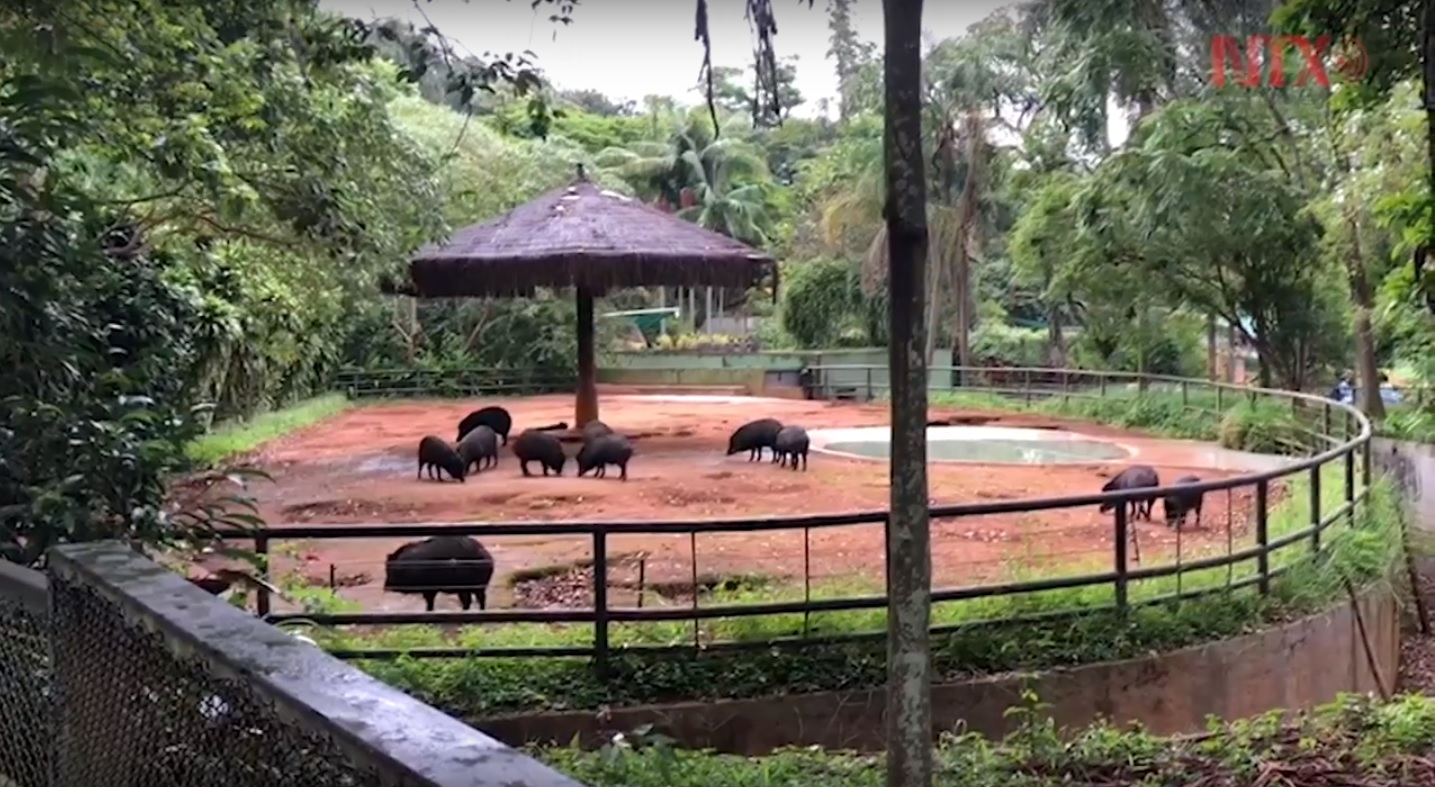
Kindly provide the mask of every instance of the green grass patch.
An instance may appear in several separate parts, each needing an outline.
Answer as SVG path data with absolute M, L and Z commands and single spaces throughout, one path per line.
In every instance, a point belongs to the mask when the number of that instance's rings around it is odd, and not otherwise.
M 220 425 L 188 446 L 186 453 L 191 460 L 201 465 L 212 466 L 232 457 L 252 450 L 264 443 L 336 415 L 349 407 L 351 403 L 340 393 L 330 393 L 309 399 L 290 407 L 262 414 L 248 420 Z
M 1330 446 L 1317 439 L 1319 435 L 1343 435 L 1346 427 L 1345 414 L 1334 405 L 1295 404 L 1275 397 L 1253 397 L 1241 392 L 1189 386 L 1185 392 L 1170 387 L 1141 391 L 1134 386 L 1109 387 L 1104 392 L 1090 387 L 1027 401 L 1024 397 L 960 391 L 932 393 L 930 400 L 933 406 L 1004 412 L 1045 414 L 1149 432 L 1163 437 L 1211 441 L 1230 449 L 1273 454 L 1303 454 L 1318 446 L 1323 450 Z
M 992 743 L 977 735 L 948 736 L 934 749 L 935 783 L 944 787 L 1059 787 L 1100 784 L 1104 787 L 1154 787 L 1158 785 L 1337 785 L 1381 787 L 1428 784 L 1435 780 L 1435 701 L 1421 695 L 1404 695 L 1384 704 L 1350 696 L 1284 724 L 1278 713 L 1229 724 L 1212 724 L 1209 737 L 1168 739 L 1098 724 L 1066 738 L 1038 713 L 1034 698 L 1015 710 L 1019 728 L 1004 740 Z M 589 787 L 878 787 L 886 783 L 883 757 L 808 749 L 788 750 L 757 758 L 675 749 L 668 741 L 652 735 L 631 737 L 589 753 L 573 748 L 538 750 L 535 754 Z
M 1407 405 L 1388 407 L 1387 417 L 1378 424 L 1378 434 L 1394 439 L 1430 443 L 1435 443 L 1435 410 L 1425 409 Z

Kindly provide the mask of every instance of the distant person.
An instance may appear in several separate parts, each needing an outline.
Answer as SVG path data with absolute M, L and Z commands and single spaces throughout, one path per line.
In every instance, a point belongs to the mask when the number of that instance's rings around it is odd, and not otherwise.
M 1344 375 L 1334 387 L 1330 393 L 1329 398 L 1343 404 L 1349 404 L 1353 402 L 1354 398 L 1354 390 L 1349 375 Z

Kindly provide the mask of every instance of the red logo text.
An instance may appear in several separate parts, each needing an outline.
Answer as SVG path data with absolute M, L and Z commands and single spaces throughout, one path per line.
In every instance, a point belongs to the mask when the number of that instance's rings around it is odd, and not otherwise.
M 1305 36 L 1260 34 L 1247 36 L 1243 40 L 1231 35 L 1212 36 L 1210 47 L 1211 81 L 1217 88 L 1232 84 L 1243 87 L 1296 87 L 1315 86 L 1330 89 L 1333 75 L 1347 82 L 1359 81 L 1364 75 L 1369 63 L 1364 49 L 1358 40 L 1324 35 L 1312 39 Z

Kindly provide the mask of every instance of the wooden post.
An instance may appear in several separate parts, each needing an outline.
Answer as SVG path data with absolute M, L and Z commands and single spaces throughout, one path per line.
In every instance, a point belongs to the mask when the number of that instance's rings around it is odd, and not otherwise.
M 577 319 L 578 383 L 575 410 L 575 422 L 572 428 L 579 429 L 590 422 L 598 419 L 599 414 L 596 378 L 594 295 L 590 288 L 578 286 L 576 299 Z

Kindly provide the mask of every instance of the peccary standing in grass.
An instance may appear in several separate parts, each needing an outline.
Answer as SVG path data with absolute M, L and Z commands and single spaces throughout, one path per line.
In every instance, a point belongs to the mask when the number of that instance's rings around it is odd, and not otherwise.
M 507 446 L 508 436 L 512 427 L 512 418 L 510 414 L 505 408 L 496 406 L 488 406 L 472 412 L 462 419 L 458 427 L 458 435 L 455 441 L 462 441 L 465 436 L 480 425 L 488 426 L 494 433 L 502 438 L 502 444 Z
M 430 435 L 422 438 L 418 451 L 418 468 L 417 481 L 422 479 L 425 468 L 429 470 L 429 478 L 440 482 L 442 478 L 441 470 L 446 472 L 452 477 L 464 483 L 466 472 L 466 464 L 453 447 L 439 437 Z
M 494 572 L 494 561 L 488 550 L 475 539 L 465 536 L 437 536 L 403 545 L 386 558 L 384 590 L 388 592 L 423 595 L 428 611 L 434 611 L 436 597 L 441 593 L 457 595 L 462 609 L 470 610 L 473 599 L 477 599 L 480 609 L 486 609 L 486 590 Z
M 515 440 L 512 450 L 520 462 L 521 473 L 526 477 L 532 476 L 527 466 L 530 461 L 538 461 L 545 477 L 551 469 L 555 475 L 561 476 L 566 459 L 560 440 L 545 431 L 531 429 L 523 432 Z
M 620 480 L 627 481 L 627 465 L 633 454 L 633 450 L 630 441 L 622 435 L 610 433 L 585 442 L 576 456 L 577 471 L 580 478 L 592 469 L 596 478 L 606 478 L 606 466 L 614 465 L 620 468 Z
M 496 466 L 498 459 L 498 438 L 494 430 L 486 425 L 479 425 L 465 436 L 459 443 L 456 449 L 459 456 L 463 461 L 466 473 L 471 466 L 476 466 L 476 471 L 480 472 L 487 467 Z
M 801 458 L 802 468 L 805 472 L 807 465 L 807 461 L 810 439 L 805 429 L 799 426 L 787 426 L 780 430 L 775 439 L 774 446 L 774 452 L 780 459 L 780 464 L 786 467 L 790 462 L 791 470 L 798 470 L 798 459 Z
M 1160 486 L 1159 476 L 1153 468 L 1143 465 L 1135 465 L 1127 468 L 1107 482 L 1102 488 L 1103 492 L 1127 490 Z M 1122 504 L 1130 507 L 1129 517 L 1132 522 L 1139 517 L 1144 517 L 1149 523 L 1155 498 L 1153 496 L 1131 499 Z M 1113 510 L 1117 504 L 1112 502 L 1102 503 L 1099 510 L 1104 512 Z
M 1168 494 L 1163 500 L 1163 509 L 1167 527 L 1180 528 L 1184 527 L 1187 513 L 1194 512 L 1196 525 L 1200 525 L 1204 493 L 1200 491 L 1188 490 L 1177 490 Z M 1173 485 L 1179 485 L 1199 483 L 1201 479 L 1195 476 L 1189 475 L 1177 479 Z
M 582 427 L 582 439 L 585 444 L 601 437 L 614 434 L 613 430 L 601 421 L 593 420 Z
M 749 451 L 749 461 L 761 460 L 763 448 L 773 449 L 778 434 L 783 428 L 780 421 L 770 418 L 764 418 L 747 423 L 737 429 L 730 437 L 727 455 L 733 455 L 743 451 Z

